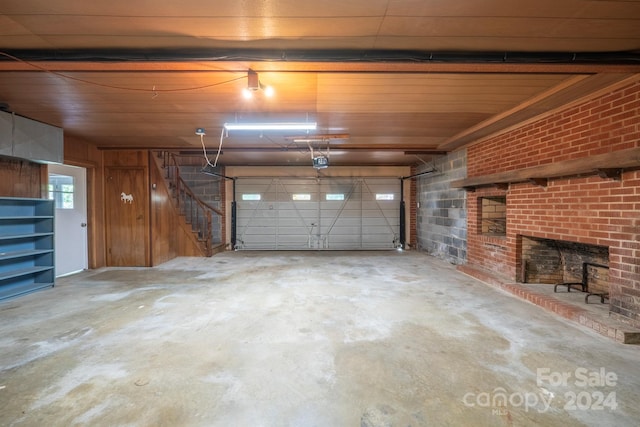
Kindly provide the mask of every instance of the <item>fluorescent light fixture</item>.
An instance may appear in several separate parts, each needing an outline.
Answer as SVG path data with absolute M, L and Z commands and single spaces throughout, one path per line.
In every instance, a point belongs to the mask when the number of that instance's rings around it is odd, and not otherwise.
M 225 123 L 224 128 L 229 131 L 236 130 L 251 130 L 258 131 L 281 130 L 316 130 L 317 126 L 317 122 L 283 122 L 281 123 Z

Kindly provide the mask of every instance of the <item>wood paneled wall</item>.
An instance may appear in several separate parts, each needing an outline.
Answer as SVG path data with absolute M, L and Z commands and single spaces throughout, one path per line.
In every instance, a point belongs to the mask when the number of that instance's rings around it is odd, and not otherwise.
M 150 152 L 150 163 L 151 203 L 150 213 L 151 229 L 151 261 L 154 266 L 179 256 L 206 256 L 201 250 L 189 225 L 185 221 L 175 208 L 172 202 L 170 191 L 155 158 Z
M 168 189 L 160 172 L 156 166 L 149 168 L 149 150 L 100 150 L 94 145 L 81 140 L 65 137 L 65 164 L 87 168 L 87 204 L 89 267 L 93 269 L 111 265 L 130 266 L 149 266 L 161 264 L 177 256 L 204 256 L 188 227 L 173 207 Z M 48 166 L 21 159 L 0 156 L 0 196 L 36 198 L 47 197 Z M 121 192 L 135 195 L 133 204 L 125 204 L 119 197 Z M 156 187 L 151 189 L 150 180 Z M 126 183 L 127 188 L 119 188 Z
M 145 150 L 107 150 L 103 152 L 104 168 L 104 193 L 106 266 L 155 266 L 179 256 L 204 256 L 189 226 L 174 208 L 168 187 L 151 151 Z M 128 199 L 129 194 L 133 200 Z
M 46 165 L 44 165 L 21 159 L 5 157 L 0 157 L 0 196 L 9 197 L 40 198 L 47 197 L 47 186 L 48 178 Z

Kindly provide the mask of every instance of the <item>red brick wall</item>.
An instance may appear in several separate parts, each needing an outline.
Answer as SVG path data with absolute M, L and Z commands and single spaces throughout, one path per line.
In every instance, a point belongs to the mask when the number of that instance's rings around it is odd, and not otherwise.
M 550 116 L 469 148 L 467 169 L 469 177 L 523 168 L 591 155 L 599 154 L 638 146 L 640 138 L 640 130 L 638 126 L 640 119 L 640 82 L 626 88 Z
M 549 180 L 547 188 L 528 183 L 511 184 L 507 190 L 498 190 L 494 187 L 480 188 L 474 193 L 468 192 L 468 263 L 482 267 L 513 280 L 519 279 L 519 236 L 529 236 L 608 246 L 610 253 L 610 310 L 640 326 L 640 171 L 625 171 L 620 181 L 594 176 L 571 177 Z M 468 148 L 468 177 L 523 168 L 640 146 L 640 81 L 627 87 L 529 124 Z M 502 238 L 482 236 L 478 231 L 478 198 L 507 193 L 507 236 Z

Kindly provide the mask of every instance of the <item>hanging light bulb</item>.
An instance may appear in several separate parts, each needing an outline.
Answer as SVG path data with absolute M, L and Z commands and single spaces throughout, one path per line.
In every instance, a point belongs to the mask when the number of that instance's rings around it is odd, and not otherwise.
M 270 86 L 264 85 L 260 82 L 258 74 L 254 71 L 250 69 L 247 74 L 247 86 L 242 89 L 242 94 L 245 99 L 249 99 L 253 98 L 253 93 L 258 91 L 263 90 L 266 97 L 272 97 L 274 94 L 274 89 Z

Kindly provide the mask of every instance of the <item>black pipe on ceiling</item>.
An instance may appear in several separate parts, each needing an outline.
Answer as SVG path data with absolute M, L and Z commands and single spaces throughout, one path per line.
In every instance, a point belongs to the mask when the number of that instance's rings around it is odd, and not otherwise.
M 612 52 L 464 52 L 381 50 L 364 51 L 356 50 L 285 50 L 251 49 L 183 49 L 39 49 L 5 50 L 4 53 L 25 61 L 70 61 L 115 62 L 138 61 L 259 61 L 282 62 L 346 62 L 363 63 L 372 62 L 437 63 L 505 63 L 516 64 L 539 63 L 562 64 L 640 64 L 640 51 Z M 0 61 L 8 61 L 15 60 L 8 56 L 0 55 Z

